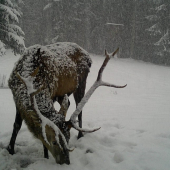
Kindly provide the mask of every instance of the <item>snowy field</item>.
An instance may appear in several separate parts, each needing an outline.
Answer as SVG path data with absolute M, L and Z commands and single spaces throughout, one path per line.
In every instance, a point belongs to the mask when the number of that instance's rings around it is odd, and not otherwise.
M 18 136 L 15 149 L 16 155 L 9 155 L 5 148 L 7 146 L 11 136 L 15 115 L 15 107 L 10 89 L 0 89 L 0 170 L 58 170 L 170 170 L 170 68 L 137 61 L 130 59 L 111 59 L 103 75 L 103 79 L 108 82 L 120 85 L 128 84 L 125 89 L 117 89 L 105 87 L 99 87 L 95 92 L 86 105 L 83 111 L 83 126 L 87 128 L 102 127 L 99 131 L 89 134 L 85 134 L 84 138 L 77 140 L 77 131 L 71 129 L 71 137 L 69 145 L 75 147 L 74 151 L 70 153 L 71 165 L 57 165 L 51 155 L 49 160 L 43 158 L 43 148 L 41 142 L 34 138 L 27 129 L 24 123 Z M 8 53 L 6 57 L 0 57 L 0 75 L 6 74 L 8 78 L 14 63 L 19 58 Z M 98 56 L 92 55 L 93 64 L 87 82 L 87 90 L 91 86 L 96 78 L 98 70 L 104 60 L 103 56 Z M 73 98 L 71 95 L 71 104 L 67 118 L 68 120 L 75 107 Z

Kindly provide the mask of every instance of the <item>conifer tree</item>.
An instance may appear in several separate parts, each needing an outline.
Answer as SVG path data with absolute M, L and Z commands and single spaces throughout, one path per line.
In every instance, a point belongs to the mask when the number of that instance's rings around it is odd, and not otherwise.
M 19 21 L 19 17 L 21 17 L 21 13 L 19 11 L 18 4 L 17 6 L 18 1 L 16 0 L 10 1 L 12 0 L 0 0 L 0 55 L 3 55 L 5 51 L 5 49 L 11 49 L 13 50 L 15 54 L 20 53 L 22 53 L 25 47 L 24 42 L 24 33 L 20 27 L 18 25 Z
M 153 14 L 147 17 L 148 19 L 152 24 L 152 26 L 146 30 L 149 31 L 151 36 L 153 40 L 153 44 L 155 47 L 155 53 L 157 57 L 156 59 L 158 64 L 159 63 L 170 64 L 170 26 L 169 22 L 170 16 L 170 7 L 169 2 L 165 1 L 162 1 L 162 3 L 158 5 L 158 6 L 154 8 Z

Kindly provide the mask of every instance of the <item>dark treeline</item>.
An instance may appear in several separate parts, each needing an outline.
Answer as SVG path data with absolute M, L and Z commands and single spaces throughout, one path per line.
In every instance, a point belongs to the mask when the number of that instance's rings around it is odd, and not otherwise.
M 142 60 L 166 65 L 170 65 L 169 33 L 170 23 L 169 25 L 170 13 L 170 4 L 169 0 L 24 0 L 24 5 L 21 6 L 23 14 L 21 21 L 21 26 L 25 34 L 25 43 L 27 47 L 34 44 L 48 44 L 56 42 L 65 41 L 75 42 L 91 53 L 103 54 L 105 48 L 110 52 L 119 46 L 120 50 L 120 57 L 124 58 L 129 57 Z

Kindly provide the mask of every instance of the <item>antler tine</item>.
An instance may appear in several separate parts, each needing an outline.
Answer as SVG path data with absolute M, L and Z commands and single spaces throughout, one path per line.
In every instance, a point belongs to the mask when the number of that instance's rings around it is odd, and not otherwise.
M 102 81 L 100 86 L 104 86 L 118 88 L 123 88 L 127 86 L 127 84 L 126 84 L 122 86 L 120 86 L 112 84 L 105 82 Z
M 95 132 L 96 131 L 100 129 L 101 127 L 93 129 L 90 130 L 90 129 L 81 128 L 79 127 L 74 123 L 72 123 L 72 127 L 78 131 L 89 133 Z
M 69 100 L 67 95 L 66 93 L 63 100 L 59 111 L 58 114 L 62 114 L 65 118 L 66 116 L 66 114 L 69 106 L 68 102 L 69 104 Z
M 119 48 L 117 48 L 115 52 L 113 52 L 110 56 L 107 51 L 106 49 L 105 51 L 105 55 L 106 57 L 98 73 L 97 81 L 101 80 L 103 71 L 105 68 L 107 64 L 111 57 L 115 55 L 119 50 Z
M 91 133 L 89 132 L 93 132 L 98 130 L 101 128 L 95 128 L 97 129 L 90 130 L 79 128 L 76 124 L 77 120 L 76 122 L 77 115 L 78 116 L 82 110 L 84 106 L 87 102 L 97 87 L 98 88 L 100 86 L 105 86 L 119 88 L 123 88 L 127 86 L 128 85 L 120 86 L 119 86 L 105 82 L 102 81 L 102 74 L 107 64 L 111 57 L 112 56 L 113 56 L 118 52 L 119 48 L 114 52 L 113 51 L 112 55 L 109 55 L 105 49 L 105 53 L 106 57 L 100 69 L 99 70 L 98 74 L 97 79 L 85 95 L 82 99 L 78 105 L 76 109 L 71 116 L 69 121 L 72 123 L 72 127 L 79 131 Z
M 105 53 L 106 57 L 100 69 L 98 74 L 97 81 L 100 81 L 101 82 L 100 86 L 105 86 L 117 88 L 123 88 L 127 86 L 127 84 L 123 86 L 120 86 L 112 84 L 102 81 L 102 75 L 103 71 L 105 68 L 111 57 L 115 55 L 119 50 L 119 48 L 117 48 L 115 52 L 113 52 L 110 56 L 106 50 L 105 49 Z

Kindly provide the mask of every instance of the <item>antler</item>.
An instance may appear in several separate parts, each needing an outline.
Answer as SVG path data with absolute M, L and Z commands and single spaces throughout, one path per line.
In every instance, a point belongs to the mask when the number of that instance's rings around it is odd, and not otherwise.
M 60 144 L 59 135 L 60 135 L 64 143 L 64 144 L 68 151 L 73 151 L 73 148 L 69 148 L 69 147 L 65 138 L 65 137 L 58 127 L 51 121 L 47 118 L 43 116 L 38 108 L 37 102 L 35 98 L 35 95 L 39 93 L 44 87 L 45 86 L 40 87 L 38 90 L 33 87 L 34 76 L 32 76 L 33 74 L 30 76 L 26 78 L 23 77 L 16 72 L 16 76 L 21 80 L 26 87 L 27 89 L 28 95 L 30 95 L 30 100 L 32 108 L 35 113 L 34 115 L 32 112 L 32 119 L 33 117 L 35 122 L 36 121 L 42 128 L 42 134 L 44 138 L 44 139 L 49 145 L 48 139 L 47 141 L 46 130 L 46 125 L 47 125 L 53 129 L 56 135 L 55 137 L 58 144 L 61 149 L 63 149 L 61 145 Z M 67 111 L 68 107 L 68 97 L 69 96 L 65 95 L 60 109 L 59 114 L 63 114 Z
M 66 114 L 69 107 L 69 100 L 67 94 L 65 94 L 65 95 L 62 102 L 60 109 L 58 113 L 59 114 L 64 115 L 62 116 L 66 117 Z
M 100 127 L 95 129 L 90 130 L 86 129 L 83 129 L 77 126 L 76 124 L 77 120 L 76 119 L 82 110 L 84 106 L 87 102 L 95 90 L 100 86 L 105 86 L 117 88 L 123 88 L 127 86 L 127 84 L 123 86 L 120 86 L 112 84 L 102 81 L 102 75 L 105 68 L 107 64 L 111 57 L 112 56 L 113 56 L 118 52 L 119 48 L 117 50 L 110 55 L 108 54 L 106 50 L 105 51 L 106 58 L 105 59 L 98 73 L 97 79 L 85 95 L 82 99 L 80 103 L 78 105 L 76 109 L 71 116 L 69 121 L 71 122 L 73 128 L 74 128 L 79 131 L 86 132 L 90 133 L 96 131 L 100 129 Z

